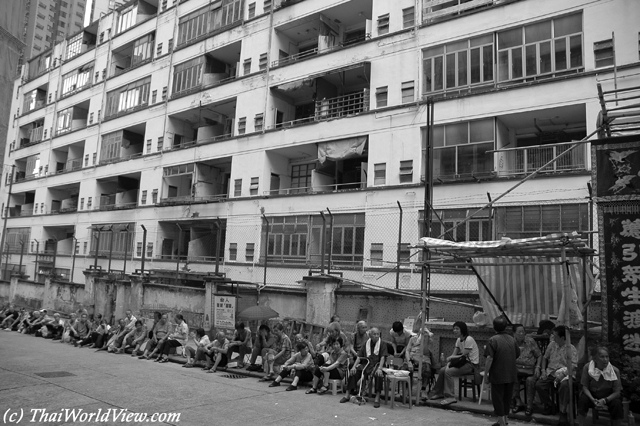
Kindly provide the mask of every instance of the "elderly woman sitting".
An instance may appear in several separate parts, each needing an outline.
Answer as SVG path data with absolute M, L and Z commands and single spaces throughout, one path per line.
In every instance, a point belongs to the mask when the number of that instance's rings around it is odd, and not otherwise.
M 325 365 L 315 367 L 312 388 L 305 392 L 308 394 L 317 393 L 321 395 L 327 392 L 329 380 L 333 379 L 342 380 L 345 376 L 348 365 L 349 355 L 343 350 L 344 344 L 342 337 L 339 337 L 331 342 L 331 350 L 327 355 L 327 361 L 322 363 Z M 318 384 L 321 380 L 322 385 L 318 391 Z
M 608 410 L 611 420 L 611 426 L 619 426 L 623 417 L 623 410 L 621 394 L 622 387 L 619 369 L 613 366 L 609 361 L 609 353 L 607 347 L 596 347 L 592 354 L 593 360 L 584 366 L 581 379 L 582 391 L 579 397 L 578 404 L 578 417 L 579 425 L 582 426 L 586 424 L 586 418 L 589 408 L 595 408 L 598 410 Z
M 312 372 L 314 367 L 312 356 L 309 352 L 307 344 L 297 342 L 296 347 L 297 352 L 292 355 L 283 365 L 280 373 L 269 386 L 270 387 L 280 386 L 281 380 L 293 372 L 295 375 L 291 385 L 287 387 L 286 391 L 292 391 L 297 390 L 297 386 L 300 381 L 307 382 L 312 380 L 313 376 Z
M 209 337 L 205 333 L 204 328 L 198 328 L 193 336 L 193 340 L 196 346 L 196 348 L 189 346 L 185 346 L 185 354 L 187 359 L 187 363 L 183 365 L 183 367 L 190 368 L 194 368 L 199 361 L 206 361 L 206 347 L 211 343 Z
M 513 324 L 512 329 L 516 343 L 520 350 L 520 355 L 516 360 L 516 364 L 519 380 L 514 384 L 512 400 L 512 410 L 515 414 L 524 408 L 527 418 L 532 415 L 535 392 L 535 384 L 541 374 L 541 368 L 542 354 L 537 343 L 531 336 L 527 336 L 523 324 Z M 522 402 L 520 395 L 520 379 L 525 377 L 526 394 L 527 398 L 526 405 Z

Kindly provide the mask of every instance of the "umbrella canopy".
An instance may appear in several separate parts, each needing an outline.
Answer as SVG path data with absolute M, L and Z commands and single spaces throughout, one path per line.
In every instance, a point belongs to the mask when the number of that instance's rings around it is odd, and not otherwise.
M 238 319 L 251 320 L 264 320 L 279 317 L 279 313 L 272 309 L 266 306 L 256 305 L 245 309 L 238 314 Z

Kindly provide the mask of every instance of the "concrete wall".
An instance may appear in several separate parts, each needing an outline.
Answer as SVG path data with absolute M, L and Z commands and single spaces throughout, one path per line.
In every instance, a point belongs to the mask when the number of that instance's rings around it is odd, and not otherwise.
M 55 281 L 51 281 L 47 279 L 45 283 L 43 295 L 44 295 L 43 306 L 44 309 L 59 311 L 69 313 L 75 311 L 80 303 L 84 303 L 84 284 L 79 284 Z

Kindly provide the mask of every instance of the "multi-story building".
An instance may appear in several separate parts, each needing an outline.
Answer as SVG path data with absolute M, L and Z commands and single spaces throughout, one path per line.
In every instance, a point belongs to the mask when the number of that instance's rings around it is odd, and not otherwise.
M 10 270 L 22 260 L 32 278 L 52 271 L 81 282 L 83 270 L 93 265 L 132 273 L 145 257 L 147 268 L 209 272 L 217 266 L 232 279 L 294 287 L 304 274 L 324 263 L 350 280 L 419 289 L 420 270 L 403 263 L 399 277 L 387 271 L 417 252 L 406 246 L 421 237 L 425 169 L 433 167 L 433 204 L 443 222 L 435 221 L 430 234 L 436 235 L 511 188 L 525 176 L 577 143 L 578 147 L 492 206 L 446 235 L 459 241 L 544 235 L 556 231 L 589 231 L 592 223 L 587 197 L 590 168 L 589 143 L 577 142 L 596 130 L 599 106 L 596 84 L 613 87 L 615 82 L 639 86 L 638 20 L 640 3 L 630 0 L 451 0 L 286 0 L 132 0 L 29 61 L 16 85 L 5 163 L 16 168 L 3 176 L 3 204 L 11 181 L 5 247 Z M 434 99 L 433 165 L 425 164 L 426 98 Z M 448 280 L 436 275 L 431 286 L 445 288 Z
M 31 58 L 49 50 L 56 44 L 65 40 L 69 35 L 77 33 L 84 27 L 86 0 L 25 0 L 26 12 L 24 19 L 25 25 L 27 50 L 26 59 Z

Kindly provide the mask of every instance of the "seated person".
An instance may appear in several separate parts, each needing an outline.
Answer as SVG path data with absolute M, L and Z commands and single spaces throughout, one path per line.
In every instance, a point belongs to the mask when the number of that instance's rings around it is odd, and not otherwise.
M 536 382 L 535 388 L 542 404 L 544 404 L 545 408 L 544 414 L 552 414 L 556 408 L 551 398 L 551 390 L 558 387 L 559 401 L 559 408 L 560 414 L 559 425 L 564 425 L 568 424 L 566 411 L 569 400 L 569 390 L 567 376 L 567 351 L 570 351 L 572 366 L 575 372 L 577 364 L 577 349 L 572 345 L 567 345 L 565 340 L 566 330 L 564 326 L 558 326 L 553 329 L 553 340 L 549 344 L 543 357 L 541 367 L 542 371 L 540 377 Z
M 257 357 L 261 355 L 264 349 L 272 348 L 275 345 L 276 337 L 272 334 L 270 328 L 264 324 L 259 326 L 258 332 L 256 338 L 254 342 L 249 365 L 247 368 L 248 371 L 258 371 L 262 370 L 262 367 L 256 364 Z
M 222 368 L 226 368 L 228 361 L 227 354 L 229 347 L 229 341 L 226 337 L 225 332 L 219 331 L 216 335 L 216 339 L 204 348 L 211 362 L 207 361 L 207 365 L 202 369 L 209 373 L 215 373 L 219 367 Z
M 307 382 L 313 379 L 313 373 L 312 373 L 314 366 L 312 355 L 309 353 L 308 348 L 304 343 L 297 343 L 296 348 L 297 352 L 295 353 L 283 364 L 281 372 L 269 386 L 270 387 L 280 386 L 280 381 L 289 375 L 293 372 L 295 375 L 291 385 L 287 387 L 286 391 L 292 391 L 297 390 L 298 381 Z
M 170 333 L 167 337 L 160 342 L 158 351 L 159 355 L 155 362 L 164 363 L 169 362 L 169 353 L 172 348 L 176 348 L 185 345 L 189 334 L 189 329 L 182 314 L 176 314 L 175 317 L 177 324 L 174 333 Z
M 32 334 L 31 327 L 35 324 L 40 320 L 40 311 L 35 311 L 31 312 L 29 316 L 23 319 L 18 330 L 19 333 L 28 334 Z
M 118 320 L 118 325 L 110 330 L 110 335 L 106 346 L 108 352 L 113 352 L 117 351 L 120 347 L 124 338 L 128 332 L 126 328 L 126 319 L 122 318 Z
M 421 380 L 421 389 L 425 391 L 432 376 L 432 366 L 433 364 L 431 352 L 429 348 L 430 340 L 433 335 L 426 326 L 426 325 L 420 329 L 418 334 L 411 337 L 405 351 L 405 357 L 406 369 L 410 371 L 412 376 L 414 371 L 419 369 L 420 363 L 422 363 Z M 422 354 L 420 354 L 420 347 L 422 343 L 423 336 L 425 336 L 424 342 L 422 348 Z M 402 367 L 404 370 L 405 366 Z
M 204 329 L 198 328 L 193 336 L 193 340 L 195 344 L 196 348 L 189 346 L 185 346 L 185 352 L 187 360 L 187 363 L 182 367 L 191 368 L 195 367 L 197 363 L 202 361 L 206 361 L 206 347 L 211 343 L 209 337 L 205 333 Z
M 108 339 L 109 333 L 111 326 L 107 323 L 106 319 L 102 318 L 92 337 L 92 339 L 95 335 L 92 345 L 88 346 L 91 348 L 96 348 L 101 349 L 106 343 Z
M 12 303 L 4 313 L 4 316 L 0 324 L 0 328 L 5 330 L 10 331 L 13 324 L 20 316 L 24 309 L 17 309 Z
M 64 328 L 64 321 L 61 317 L 59 313 L 54 313 L 53 318 L 47 322 L 43 324 L 48 330 L 48 334 L 47 338 L 51 338 L 55 340 L 61 339 Z
M 60 340 L 61 343 L 68 343 L 70 340 L 70 333 L 71 331 L 75 326 L 78 321 L 76 312 L 72 312 L 70 315 L 69 319 L 66 320 L 64 326 L 62 337 Z
M 86 338 L 79 342 L 79 346 L 82 347 L 89 344 L 93 345 L 98 335 L 97 330 L 99 328 L 102 321 L 102 314 L 97 314 L 92 323 L 91 327 L 90 332 Z
M 40 330 L 44 325 L 45 321 L 50 321 L 51 317 L 47 315 L 47 309 L 43 309 L 39 311 L 39 316 L 37 320 L 33 322 L 29 330 L 28 329 L 28 334 L 33 334 L 37 337 L 42 337 Z
M 251 331 L 242 321 L 235 324 L 235 330 L 229 346 L 229 350 L 227 354 L 227 359 L 231 361 L 234 350 L 239 354 L 237 368 L 244 368 L 244 363 L 245 355 L 250 352 L 252 348 L 251 335 Z
M 170 325 L 168 321 L 168 314 L 164 313 L 165 314 L 161 314 L 160 320 L 154 325 L 153 334 L 149 341 L 147 343 L 144 354 L 138 357 L 140 359 L 144 359 L 148 360 L 158 356 L 160 347 L 160 342 L 163 342 L 169 334 L 170 330 Z
M 535 383 L 540 376 L 542 359 L 540 350 L 538 345 L 532 337 L 525 334 L 525 327 L 521 324 L 513 324 L 512 329 L 516 343 L 520 350 L 520 356 L 516 359 L 516 363 L 519 379 L 525 377 L 527 401 L 525 406 L 522 401 L 520 395 L 520 380 L 514 383 L 512 401 L 512 411 L 516 413 L 525 408 L 525 415 L 528 417 L 532 415 L 534 396 L 535 398 Z
M 299 333 L 294 336 L 294 340 L 293 344 L 302 343 L 306 345 L 310 353 L 315 360 L 316 353 L 315 349 L 310 341 L 301 334 Z
M 375 392 L 374 407 L 379 409 L 380 403 L 380 395 L 383 385 L 384 376 L 382 368 L 388 356 L 387 345 L 383 343 L 380 337 L 380 331 L 376 328 L 369 329 L 369 340 L 363 345 L 353 366 L 348 380 L 346 396 L 341 399 L 339 403 L 345 403 L 349 401 L 351 394 L 358 391 L 358 382 L 363 379 L 364 383 L 361 386 L 362 389 L 367 380 L 371 378 L 375 379 Z M 364 369 L 359 368 L 365 358 L 369 361 Z
M 369 338 L 368 331 L 368 326 L 366 321 L 358 321 L 356 325 L 356 331 L 353 333 L 350 348 L 350 350 L 346 352 L 355 359 L 360 349 Z
M 620 371 L 609 362 L 609 353 L 607 348 L 601 346 L 594 348 L 592 355 L 594 359 L 584 366 L 581 378 L 581 382 L 582 390 L 579 397 L 577 410 L 578 412 L 578 421 L 580 426 L 586 425 L 586 417 L 590 408 L 594 408 L 598 410 L 608 410 L 611 420 L 611 426 L 620 426 L 623 418 L 623 409 L 621 393 L 622 389 Z
M 454 390 L 454 378 L 466 375 L 474 374 L 478 368 L 479 362 L 479 350 L 476 342 L 474 338 L 468 334 L 468 329 L 466 323 L 458 321 L 453 324 L 453 333 L 457 338 L 452 355 L 448 357 L 446 365 L 442 366 L 431 394 L 430 399 L 436 399 L 445 398 L 440 404 L 444 406 L 457 402 Z M 467 362 L 460 366 L 455 366 L 451 364 L 466 356 Z
M 399 321 L 395 321 L 392 325 L 392 329 L 390 331 L 390 340 L 388 344 L 388 350 L 389 354 L 401 358 L 405 358 L 405 349 L 407 346 L 411 337 L 412 337 L 412 333 L 404 328 L 403 323 Z
M 341 337 L 339 337 L 331 342 L 331 350 L 328 355 L 328 360 L 324 365 L 315 367 L 312 388 L 305 392 L 308 394 L 317 393 L 321 395 L 327 392 L 329 380 L 343 380 L 346 375 L 348 364 L 349 356 L 344 350 L 344 343 Z M 322 380 L 322 385 L 318 391 L 318 383 Z
M 132 356 L 137 356 L 139 348 L 145 341 L 147 336 L 147 332 L 143 325 L 142 320 L 137 320 L 135 323 L 135 328 L 128 333 L 126 335 L 121 346 L 116 353 L 123 354 L 128 347 L 133 347 Z
M 76 347 L 78 347 L 79 343 L 85 339 L 90 335 L 91 329 L 91 324 L 88 319 L 86 314 L 82 314 L 80 318 L 76 323 L 70 330 L 70 334 L 71 342 Z
M 284 333 L 284 327 L 282 323 L 277 323 L 274 327 L 273 333 L 275 338 L 274 343 L 272 348 L 264 348 L 261 354 L 266 374 L 260 381 L 271 381 L 275 379 L 277 373 L 282 365 L 290 358 L 292 346 L 290 338 Z
M 351 346 L 350 342 L 345 334 L 342 330 L 339 322 L 333 322 L 329 324 L 326 330 L 326 334 L 323 340 L 318 344 L 316 348 L 316 352 L 328 352 L 331 346 L 328 344 L 329 340 L 333 341 L 339 337 L 341 337 L 345 343 L 345 352 L 346 350 L 349 354 L 351 350 L 350 348 Z

